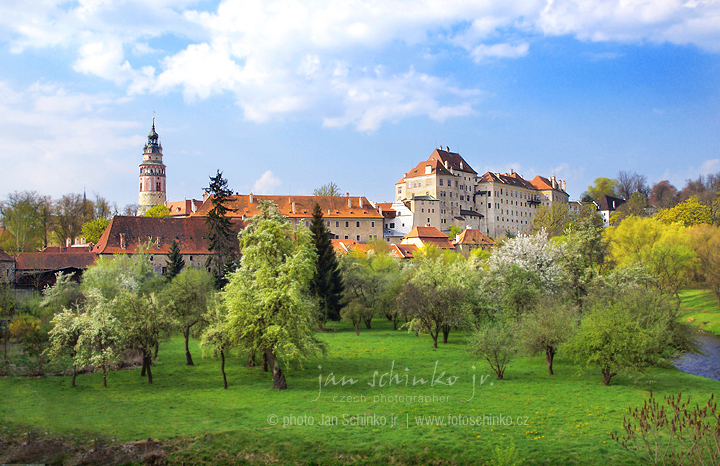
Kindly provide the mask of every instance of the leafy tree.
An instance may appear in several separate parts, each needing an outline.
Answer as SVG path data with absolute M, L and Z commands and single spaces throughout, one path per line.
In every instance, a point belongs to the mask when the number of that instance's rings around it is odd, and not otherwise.
M 151 367 L 153 350 L 158 345 L 161 338 L 170 333 L 174 323 L 172 319 L 162 306 L 155 293 L 141 293 L 129 291 L 123 291 L 110 305 L 111 312 L 118 317 L 120 324 L 120 335 L 126 348 L 140 351 L 143 358 L 143 368 L 140 376 L 147 374 L 148 384 L 153 384 L 153 379 Z
M 11 236 L 0 246 L 4 250 L 14 255 L 20 252 L 35 250 L 41 243 L 44 236 L 39 208 L 41 199 L 37 193 L 28 191 L 16 192 L 8 195 L 7 201 L 0 203 L 0 213 L 2 217 L 2 222 Z
M 52 321 L 53 328 L 49 333 L 49 338 L 50 344 L 47 353 L 50 357 L 60 358 L 64 353 L 68 353 L 71 359 L 71 363 L 73 372 L 71 385 L 72 389 L 76 387 L 76 378 L 78 365 L 77 352 L 77 345 L 81 335 L 85 329 L 80 325 L 83 321 L 78 310 L 63 309 L 61 312 L 56 313 Z
M 208 230 L 209 249 L 212 254 L 206 264 L 215 274 L 217 287 L 221 288 L 226 282 L 224 272 L 227 267 L 228 261 L 234 261 L 237 247 L 237 239 L 232 231 L 231 224 L 227 214 L 231 209 L 227 205 L 233 192 L 228 187 L 228 181 L 222 177 L 222 173 L 218 170 L 216 176 L 210 178 L 209 187 L 205 188 L 205 192 L 211 195 L 209 199 L 213 207 L 208 213 L 206 220 Z
M 573 334 L 577 327 L 579 314 L 575 306 L 566 302 L 558 297 L 543 298 L 536 306 L 523 316 L 519 331 L 521 340 L 528 351 L 532 354 L 544 353 L 550 376 L 554 375 L 553 368 L 554 357 L 561 345 L 567 341 Z
M 344 278 L 344 285 L 343 302 L 345 307 L 351 306 L 341 312 L 343 317 L 352 321 L 354 325 L 360 321 L 364 322 L 367 328 L 370 329 L 372 320 L 381 307 L 381 297 L 385 290 L 385 281 L 382 273 L 373 268 L 373 263 L 382 261 L 382 259 L 373 261 L 377 256 L 372 255 L 368 256 L 358 255 L 342 256 L 341 264 L 342 274 Z
M 589 301 L 579 330 L 575 335 L 563 348 L 583 368 L 590 366 L 599 366 L 603 377 L 603 385 L 609 385 L 612 378 L 619 374 L 635 377 L 648 367 L 656 366 L 685 352 L 697 351 L 691 328 L 687 324 L 677 321 L 677 312 L 661 294 L 641 287 L 625 286 L 618 284 L 610 292 L 600 295 Z
M 700 264 L 699 270 L 705 284 L 715 295 L 720 306 L 720 227 L 708 225 L 697 225 L 689 230 L 690 240 L 690 246 L 693 250 Z
M 321 342 L 315 338 L 313 331 L 315 323 L 315 301 L 306 293 L 315 270 L 316 255 L 309 230 L 299 226 L 294 232 L 291 225 L 279 212 L 278 207 L 269 202 L 260 201 L 260 213 L 250 220 L 240 236 L 242 256 L 239 268 L 231 274 L 222 296 L 229 313 L 228 326 L 235 339 L 249 350 L 262 352 L 272 370 L 274 389 L 286 389 L 287 385 L 281 364 L 295 360 L 301 362 L 322 348 Z
M 327 319 L 340 320 L 340 302 L 344 288 L 338 261 L 323 218 L 323 213 L 319 206 L 316 202 L 313 214 L 313 218 L 310 228 L 317 254 L 317 258 L 314 277 L 310 284 L 311 294 L 316 297 L 319 303 L 320 309 L 321 323 Z
M 36 357 L 37 369 L 37 375 L 43 375 L 43 366 L 45 358 L 45 351 L 48 341 L 48 329 L 44 328 L 42 321 L 38 318 L 30 315 L 23 315 L 14 319 L 9 325 L 10 335 L 15 338 L 22 346 L 24 351 L 31 356 Z
M 76 325 L 82 329 L 76 347 L 76 358 L 78 366 L 90 366 L 102 370 L 103 386 L 107 388 L 107 373 L 113 362 L 121 357 L 122 344 L 120 323 L 111 313 L 106 300 L 99 295 L 88 301 L 93 304 L 89 311 L 78 316 Z
M 100 239 L 100 238 L 109 225 L 110 223 L 110 219 L 106 217 L 98 217 L 97 219 L 89 221 L 83 224 L 81 231 L 87 242 L 96 244 Z
M 588 210 L 578 217 L 558 240 L 562 245 L 563 255 L 560 262 L 565 272 L 566 285 L 573 300 L 578 307 L 582 309 L 584 299 L 594 281 L 603 270 L 608 247 L 608 243 L 603 236 L 604 231 L 602 218 L 597 212 Z
M 511 321 L 488 321 L 478 327 L 468 341 L 468 351 L 472 354 L 485 358 L 488 363 L 497 376 L 497 379 L 503 379 L 507 366 L 516 356 L 518 352 L 517 324 Z
M 343 318 L 351 322 L 356 331 L 356 335 L 359 336 L 360 332 L 361 324 L 372 318 L 375 312 L 374 307 L 367 307 L 358 300 L 353 300 L 343 307 L 341 313 Z
M 189 348 L 189 340 L 193 327 L 203 323 L 203 317 L 208 310 L 208 305 L 214 294 L 214 280 L 211 274 L 203 270 L 189 268 L 184 270 L 174 278 L 163 291 L 163 300 L 165 304 L 165 309 L 175 324 L 181 331 L 185 340 L 186 365 L 194 365 Z
M 43 297 L 40 306 L 48 309 L 52 314 L 56 314 L 66 309 L 80 310 L 84 302 L 84 296 L 80 289 L 80 285 L 76 281 L 72 280 L 72 275 L 59 272 L 56 275 L 56 281 L 54 285 L 46 288 L 42 291 Z
M 338 197 L 343 195 L 338 185 L 333 182 L 330 182 L 314 190 L 313 191 L 313 196 L 327 196 Z
M 672 208 L 660 211 L 655 214 L 654 218 L 665 223 L 680 223 L 685 226 L 691 226 L 701 224 L 713 224 L 713 217 L 710 208 L 700 203 L 697 197 L 693 196 L 684 201 Z
M 154 206 L 147 210 L 143 216 L 148 217 L 170 217 L 170 209 L 165 205 L 158 205 Z
M 524 269 L 512 263 L 509 269 L 499 273 L 500 277 L 502 293 L 502 309 L 504 318 L 517 321 L 529 310 L 535 307 L 543 292 L 539 276 L 536 272 Z
M 532 232 L 536 234 L 542 231 L 550 238 L 561 235 L 571 222 L 568 205 L 560 202 L 554 202 L 548 205 L 539 205 L 531 223 Z
M 587 192 L 592 199 L 592 200 L 597 201 L 606 195 L 613 197 L 617 197 L 621 194 L 618 191 L 618 184 L 617 180 L 603 177 L 599 177 L 594 180 L 593 185 L 588 186 Z
M 677 203 L 678 190 L 666 180 L 664 180 L 657 183 L 653 186 L 649 196 L 649 204 L 659 209 L 666 209 L 674 207 Z
M 213 299 L 203 319 L 208 323 L 202 334 L 200 346 L 203 350 L 203 355 L 211 354 L 214 357 L 221 357 L 221 372 L 223 379 L 224 388 L 227 389 L 227 379 L 225 371 L 225 358 L 233 348 L 235 343 L 227 324 L 227 313 L 222 304 L 218 299 Z
M 462 234 L 461 233 L 463 232 L 463 228 L 453 224 L 449 226 L 449 230 L 447 234 L 451 241 L 456 239 L 456 235 Z
M 185 262 L 182 255 L 177 241 L 173 240 L 170 246 L 170 250 L 167 259 L 167 265 L 166 270 L 165 277 L 169 282 L 177 275 L 182 271 L 185 266 Z
M 647 212 L 648 202 L 647 198 L 642 192 L 634 192 L 627 198 L 627 202 L 621 204 L 613 215 L 610 221 L 611 224 L 617 224 L 625 218 L 630 216 L 643 217 L 648 216 Z
M 617 226 L 606 229 L 605 236 L 609 243 L 610 256 L 611 260 L 621 267 L 629 266 L 635 264 L 641 264 L 656 278 L 656 282 L 659 289 L 675 295 L 678 307 L 680 302 L 679 291 L 688 278 L 689 273 L 694 265 L 694 255 L 690 247 L 686 229 L 679 224 L 664 224 L 653 218 L 645 218 L 629 217 Z
M 437 348 L 438 339 L 441 331 L 443 335 L 443 343 L 447 343 L 450 330 L 464 325 L 466 321 L 465 308 L 465 303 L 468 299 L 469 291 L 456 277 L 468 273 L 472 273 L 467 262 L 458 262 L 448 265 L 441 260 L 421 259 L 416 271 L 409 277 L 397 299 L 398 306 L 409 321 L 407 325 L 409 329 L 430 334 L 433 341 L 433 347 Z

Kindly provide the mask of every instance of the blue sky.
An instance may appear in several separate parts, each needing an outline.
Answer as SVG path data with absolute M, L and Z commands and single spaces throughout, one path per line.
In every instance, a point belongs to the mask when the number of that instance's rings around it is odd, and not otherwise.
M 124 0 L 44 1 L 6 0 L 0 4 L 0 159 L 3 169 L 0 196 L 25 188 L 58 197 L 69 192 L 97 193 L 121 206 L 137 202 L 137 175 L 143 147 L 155 111 L 168 169 L 168 200 L 198 197 L 217 169 L 223 170 L 232 188 L 239 192 L 304 195 L 332 180 L 344 191 L 376 201 L 392 201 L 395 182 L 440 145 L 459 152 L 478 172 L 515 170 L 527 178 L 553 175 L 566 180 L 571 198 L 577 198 L 597 176 L 615 177 L 619 170 L 637 171 L 653 182 L 668 179 L 680 188 L 686 179 L 720 171 L 720 3 L 716 1 L 629 0 L 613 1 L 554 0 L 418 1 L 256 1 Z

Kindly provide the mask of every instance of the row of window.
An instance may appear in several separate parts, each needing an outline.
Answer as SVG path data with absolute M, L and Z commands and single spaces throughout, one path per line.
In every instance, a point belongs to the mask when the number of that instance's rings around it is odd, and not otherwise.
M 335 227 L 339 229 L 341 221 L 336 221 L 335 223 Z M 349 228 L 350 221 L 345 221 L 345 228 Z M 360 228 L 361 221 L 356 221 L 356 228 Z M 375 221 L 371 221 L 371 228 L 375 228 Z M 327 227 L 331 227 L 331 221 L 327 220 Z M 306 227 L 309 225 L 307 220 L 306 222 Z

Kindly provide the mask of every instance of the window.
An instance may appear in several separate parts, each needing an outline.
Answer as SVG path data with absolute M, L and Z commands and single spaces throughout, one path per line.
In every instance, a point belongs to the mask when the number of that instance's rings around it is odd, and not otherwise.
M 340 223 L 339 221 L 338 221 L 336 221 L 336 227 L 338 227 L 339 229 Z
M 392 228 L 390 229 L 395 228 L 395 224 L 394 223 L 390 223 L 390 226 L 388 227 Z
M 348 228 L 349 227 L 349 223 L 347 220 L 345 223 L 345 227 Z
M 374 228 L 375 227 L 375 223 L 373 220 L 371 223 L 371 227 Z
M 360 223 L 358 220 L 356 223 L 356 227 L 359 228 L 360 227 Z
M 193 260 L 193 256 L 189 256 L 189 260 L 192 261 Z
M 358 242 L 360 242 L 360 235 L 357 235 L 356 237 Z
M 398 193 L 401 193 L 402 191 L 402 187 L 398 187 Z
M 305 227 L 308 228 L 309 226 L 309 221 L 305 221 Z
M 331 223 L 328 219 L 327 223 L 327 227 L 330 227 L 331 225 Z
M 440 179 L 439 181 L 439 185 L 442 186 L 443 186 L 443 179 Z

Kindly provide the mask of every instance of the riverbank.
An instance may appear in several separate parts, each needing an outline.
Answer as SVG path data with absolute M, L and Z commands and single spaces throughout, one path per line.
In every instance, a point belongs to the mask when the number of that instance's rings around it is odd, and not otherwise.
M 680 294 L 681 301 L 680 318 L 703 331 L 716 336 L 720 336 L 720 307 L 715 296 L 712 292 L 705 290 L 682 290 Z

